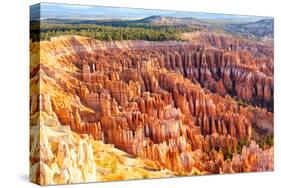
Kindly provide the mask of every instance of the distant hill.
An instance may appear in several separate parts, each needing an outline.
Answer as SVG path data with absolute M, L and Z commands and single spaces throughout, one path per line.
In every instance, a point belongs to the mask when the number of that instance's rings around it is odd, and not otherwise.
M 243 24 L 233 24 L 225 25 L 225 30 L 228 31 L 245 34 L 252 35 L 258 37 L 274 37 L 274 20 L 272 19 L 262 19 L 264 20 L 260 20 L 260 21 Z
M 177 17 L 163 16 L 152 16 L 139 20 L 138 21 L 138 22 L 147 23 L 155 25 L 203 25 L 207 24 L 205 21 L 205 23 L 198 19 L 190 17 L 181 18 Z

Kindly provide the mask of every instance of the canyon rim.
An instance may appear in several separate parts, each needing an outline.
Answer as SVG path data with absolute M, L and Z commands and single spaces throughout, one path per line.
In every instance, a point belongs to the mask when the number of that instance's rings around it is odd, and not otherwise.
M 202 13 L 165 10 L 153 10 L 47 3 L 42 3 L 31 6 L 30 12 L 30 181 L 37 184 L 46 185 L 155 178 L 166 178 L 170 177 L 270 171 L 274 169 L 274 19 L 270 17 Z

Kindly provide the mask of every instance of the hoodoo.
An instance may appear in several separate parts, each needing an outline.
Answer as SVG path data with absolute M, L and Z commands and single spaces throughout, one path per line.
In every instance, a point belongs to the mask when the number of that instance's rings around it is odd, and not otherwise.
M 273 102 L 273 85 L 272 74 L 268 74 L 268 70 L 272 67 L 272 58 L 267 47 L 262 47 L 260 43 L 257 48 L 266 49 L 258 52 L 252 48 L 252 44 L 237 38 L 235 50 L 227 48 L 234 39 L 225 37 L 225 42 L 220 42 L 213 39 L 213 43 L 205 42 L 204 47 L 188 42 L 181 42 L 172 46 L 162 45 L 166 42 L 153 42 L 153 48 L 149 48 L 150 43 L 138 41 L 114 42 L 104 42 L 82 37 L 60 37 L 51 41 L 41 42 L 41 56 L 40 65 L 42 90 L 39 99 L 43 105 L 42 109 L 47 114 L 54 117 L 62 127 L 69 125 L 72 132 L 90 136 L 94 140 L 100 140 L 105 144 L 109 144 L 136 157 L 154 161 L 161 167 L 177 173 L 184 171 L 188 174 L 193 168 L 204 173 L 213 173 L 264 170 L 272 168 L 271 160 L 273 149 L 271 148 L 265 150 L 255 149 L 256 144 L 253 140 L 249 147 L 243 146 L 242 153 L 236 154 L 242 140 L 253 138 L 252 131 L 256 122 L 256 115 L 272 118 Z M 67 169 L 62 160 L 69 160 L 63 156 L 70 152 L 70 144 L 64 140 L 59 142 L 57 156 L 59 169 Z M 82 138 L 77 147 L 77 151 L 84 150 L 88 163 L 93 163 L 92 149 Z M 38 94 L 31 97 L 32 113 L 37 110 L 38 100 Z M 257 161 L 248 161 L 249 152 L 257 157 Z M 51 159 L 54 154 L 50 150 L 46 149 L 46 157 Z M 256 162 L 268 157 L 268 163 L 261 165 Z M 67 53 L 55 53 L 61 49 L 68 49 Z M 245 57 L 245 48 L 250 48 L 249 54 Z M 234 152 L 232 160 L 225 160 Z M 82 45 L 83 51 L 74 50 Z M 266 64 L 259 63 L 266 57 Z M 89 165 L 88 173 L 94 173 Z M 214 37 L 211 35 L 203 35 L 203 37 Z M 51 54 L 53 61 L 48 61 Z M 245 102 L 246 106 L 238 101 Z

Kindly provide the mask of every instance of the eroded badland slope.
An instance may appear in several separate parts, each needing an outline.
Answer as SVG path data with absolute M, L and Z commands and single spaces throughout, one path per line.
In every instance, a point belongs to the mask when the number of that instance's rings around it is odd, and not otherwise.
M 46 41 L 31 44 L 31 96 L 30 100 L 31 110 L 31 135 L 30 140 L 31 164 L 31 181 L 43 184 L 71 183 L 82 182 L 167 177 L 183 175 L 228 173 L 273 170 L 273 146 L 269 143 L 259 144 L 273 135 L 273 47 L 269 41 L 254 41 L 217 34 L 195 33 L 184 36 L 186 41 L 149 42 L 145 41 L 121 41 L 105 42 L 77 36 L 65 36 Z

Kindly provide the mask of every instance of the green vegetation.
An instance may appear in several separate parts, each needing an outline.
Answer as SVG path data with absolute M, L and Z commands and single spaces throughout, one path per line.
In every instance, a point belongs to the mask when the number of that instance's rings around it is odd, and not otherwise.
M 119 25 L 110 26 L 106 26 L 93 24 L 66 24 L 48 23 L 42 22 L 39 28 L 39 23 L 31 23 L 31 39 L 34 41 L 44 40 L 48 40 L 52 37 L 55 37 L 63 35 L 77 35 L 89 37 L 99 40 L 111 41 L 112 40 L 140 40 L 155 41 L 176 40 L 180 40 L 180 34 L 184 32 L 191 32 L 197 30 L 196 28 L 189 26 L 155 26 L 148 24 Z M 40 33 L 40 35 L 37 34 Z
M 249 139 L 246 137 L 242 138 L 238 141 L 238 143 L 236 147 L 236 152 L 239 154 L 241 154 L 242 150 L 244 146 L 248 146 L 249 144 Z
M 242 99 L 237 98 L 233 98 L 236 99 L 237 104 L 243 106 L 247 106 L 251 104 L 247 101 Z
M 258 126 L 254 123 L 253 126 L 252 138 L 254 139 L 259 146 L 260 148 L 264 149 L 268 147 L 270 147 L 274 145 L 274 137 L 273 133 L 269 133 L 268 129 L 262 128 Z
M 273 135 L 269 135 L 271 136 L 267 136 L 266 143 L 267 145 L 272 146 L 274 145 L 274 139 Z
M 268 146 L 270 147 L 274 145 L 274 139 L 273 135 L 268 135 L 263 138 L 258 140 L 257 139 L 257 144 L 258 144 L 260 148 L 265 148 L 263 147 Z
M 143 177 L 143 179 L 148 179 L 149 177 L 149 175 L 148 174 L 144 174 Z
M 193 176 L 201 175 L 200 171 L 196 169 L 193 169 L 191 173 Z
M 178 175 L 179 176 L 187 176 L 187 173 L 184 171 L 180 171 Z
M 224 158 L 225 160 L 230 159 L 232 159 L 233 154 L 230 148 L 227 148 L 224 152 L 223 150 Z

